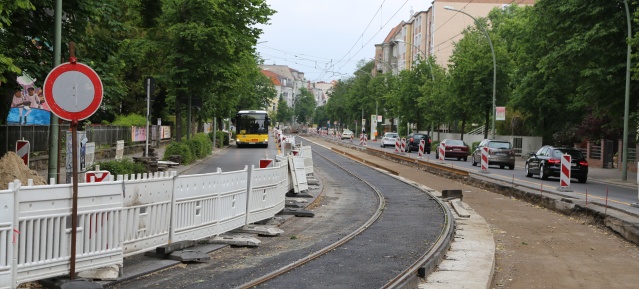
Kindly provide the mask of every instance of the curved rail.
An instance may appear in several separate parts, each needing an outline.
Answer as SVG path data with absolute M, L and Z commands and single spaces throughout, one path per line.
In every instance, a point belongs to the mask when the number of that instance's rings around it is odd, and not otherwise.
M 318 152 L 313 152 L 343 170 L 354 177 L 360 180 L 371 188 L 376 194 L 378 201 L 378 207 L 375 213 L 360 227 L 343 238 L 332 244 L 323 248 L 320 250 L 308 256 L 291 263 L 279 269 L 274 271 L 236 287 L 237 288 L 250 288 L 262 284 L 309 262 L 329 252 L 347 242 L 351 240 L 356 236 L 360 234 L 375 222 L 378 220 L 382 213 L 385 205 L 385 201 L 381 192 L 367 181 L 347 170 Z

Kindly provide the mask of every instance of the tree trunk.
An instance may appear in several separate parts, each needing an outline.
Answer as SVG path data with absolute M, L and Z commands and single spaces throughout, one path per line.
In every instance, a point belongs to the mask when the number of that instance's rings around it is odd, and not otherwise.
M 466 115 L 464 114 L 462 115 L 461 132 L 461 140 L 463 141 L 464 134 L 465 130 L 466 119 Z

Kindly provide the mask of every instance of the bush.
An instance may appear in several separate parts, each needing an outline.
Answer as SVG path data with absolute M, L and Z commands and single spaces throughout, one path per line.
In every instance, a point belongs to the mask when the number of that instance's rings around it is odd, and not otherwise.
M 116 118 L 113 122 L 112 125 L 119 126 L 130 126 L 145 127 L 146 125 L 146 118 L 143 116 L 138 114 L 132 113 L 131 114 L 124 116 L 116 116 Z
M 203 133 L 200 133 L 195 135 L 192 139 L 187 142 L 191 151 L 192 155 L 198 159 L 203 158 L 210 154 L 212 150 L 212 144 L 207 135 Z
M 147 167 L 143 164 L 134 162 L 129 159 L 123 159 L 121 160 L 112 160 L 108 161 L 98 162 L 92 166 L 91 170 L 94 170 L 96 165 L 100 165 L 100 170 L 105 170 L 110 172 L 113 176 L 119 175 L 123 175 L 143 173 L 147 173 Z
M 189 145 L 183 142 L 171 142 L 166 148 L 164 153 L 163 160 L 168 160 L 170 156 L 175 155 L 180 155 L 182 160 L 184 164 L 188 164 L 194 161 L 195 159 L 190 149 Z

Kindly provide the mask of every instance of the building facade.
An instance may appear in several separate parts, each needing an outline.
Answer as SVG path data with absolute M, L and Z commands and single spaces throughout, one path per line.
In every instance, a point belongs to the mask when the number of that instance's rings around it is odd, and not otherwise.
M 384 73 L 389 71 L 391 67 L 395 67 L 399 70 L 410 69 L 414 60 L 418 57 L 425 59 L 432 56 L 438 65 L 447 68 L 449 59 L 453 52 L 454 44 L 463 37 L 462 32 L 466 27 L 475 25 L 473 19 L 457 11 L 444 9 L 448 6 L 465 12 L 476 18 L 486 17 L 492 9 L 509 5 L 533 5 L 536 0 L 476 0 L 472 1 L 464 0 L 434 0 L 430 8 L 413 14 L 408 21 L 402 23 L 391 30 L 382 44 L 376 44 L 376 73 Z

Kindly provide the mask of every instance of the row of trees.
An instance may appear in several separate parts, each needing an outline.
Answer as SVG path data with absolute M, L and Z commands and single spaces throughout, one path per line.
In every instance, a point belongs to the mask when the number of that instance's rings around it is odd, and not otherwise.
M 534 6 L 522 7 L 515 5 L 491 11 L 487 18 L 479 18 L 480 25 L 486 27 L 494 46 L 497 65 L 497 106 L 507 106 L 507 121 L 497 121 L 496 126 L 497 134 L 541 135 L 547 143 L 570 144 L 590 140 L 622 138 L 627 42 L 626 15 L 623 0 L 605 1 L 573 0 L 569 1 L 539 0 Z M 455 46 L 447 68 L 440 67 L 431 59 L 419 59 L 411 71 L 404 70 L 395 75 L 390 73 L 373 76 L 367 72 L 373 69 L 373 62 L 362 62 L 354 77 L 340 81 L 326 106 L 316 112 L 317 121 L 339 120 L 352 126 L 362 115 L 369 116 L 377 111 L 387 119 L 400 118 L 399 132 L 406 133 L 406 122 L 416 124 L 417 130 L 429 130 L 431 125 L 448 124 L 462 134 L 469 131 L 471 122 L 490 127 L 493 89 L 493 70 L 492 53 L 484 32 L 477 26 L 466 28 L 461 39 Z M 639 65 L 639 37 L 635 33 L 631 43 L 633 47 L 633 75 L 630 94 L 630 135 L 635 134 L 639 111 Z M 639 29 L 638 1 L 630 0 L 633 34 Z
M 112 122 L 117 115 L 126 115 L 132 113 L 144 114 L 146 110 L 144 79 L 147 75 L 156 78 L 157 88 L 153 96 L 152 119 L 159 118 L 177 124 L 179 139 L 183 120 L 190 119 L 182 114 L 193 110 L 192 121 L 201 123 L 213 116 L 230 117 L 239 109 L 256 109 L 266 107 L 276 95 L 271 81 L 260 72 L 260 60 L 255 51 L 257 40 L 262 32 L 256 25 L 266 23 L 275 11 L 269 8 L 265 0 L 243 0 L 227 1 L 205 0 L 109 0 L 102 1 L 80 0 L 76 1 L 63 1 L 62 42 L 62 58 L 64 63 L 68 57 L 68 42 L 76 42 L 76 55 L 79 61 L 92 67 L 100 76 L 104 86 L 104 98 L 101 109 L 89 119 L 93 123 Z M 0 93 L 4 100 L 0 106 L 0 115 L 6 115 L 12 93 L 19 88 L 15 82 L 16 77 L 25 72 L 37 79 L 36 86 L 42 86 L 44 79 L 53 66 L 54 14 L 55 0 L 32 1 L 28 0 L 1 1 L 0 22 Z

